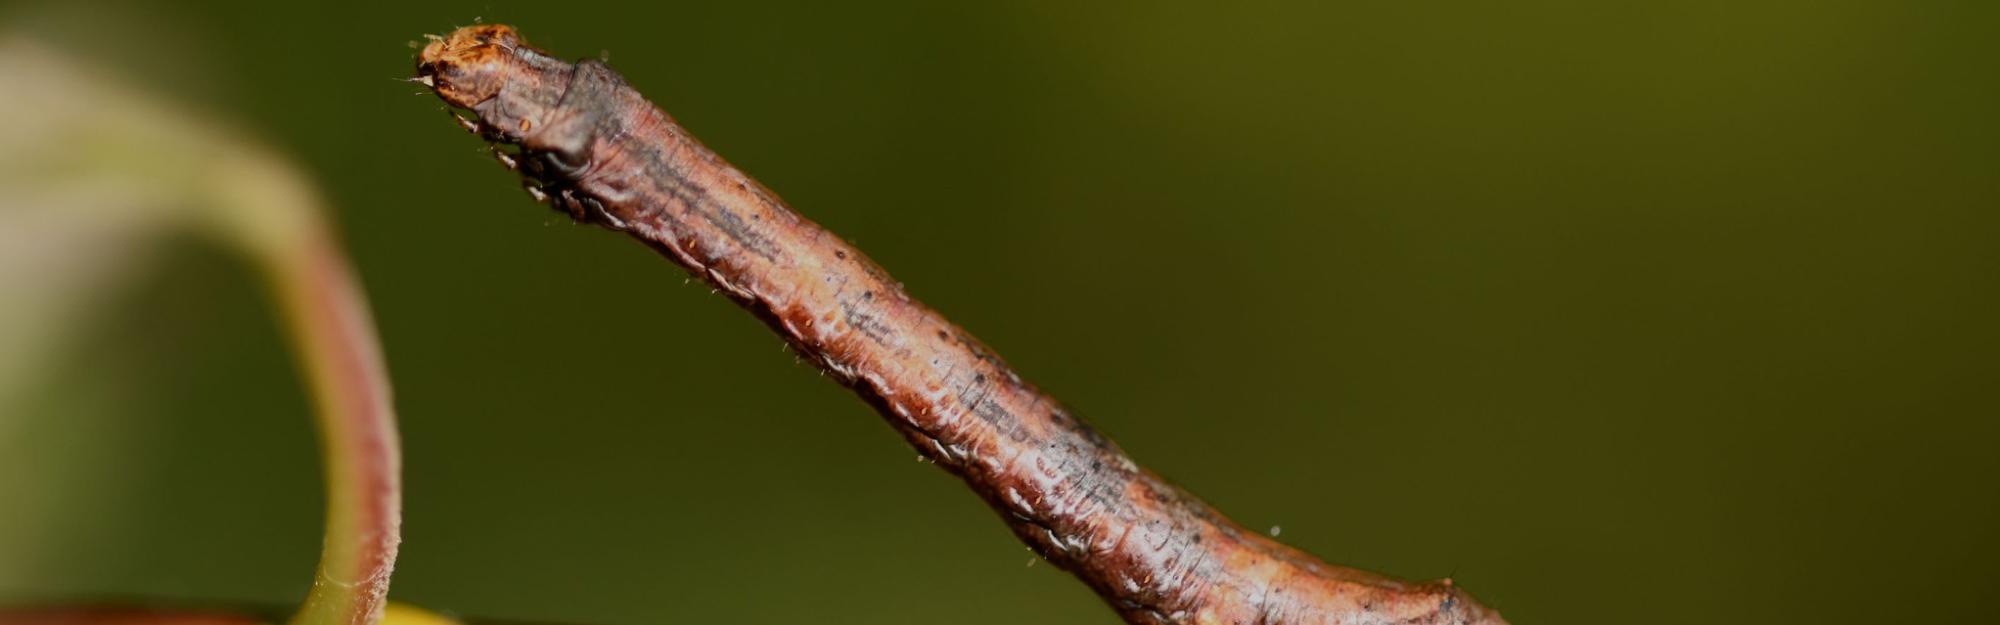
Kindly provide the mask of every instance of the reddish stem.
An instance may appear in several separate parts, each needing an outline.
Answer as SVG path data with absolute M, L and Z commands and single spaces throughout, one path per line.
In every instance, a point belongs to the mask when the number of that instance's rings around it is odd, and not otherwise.
M 326 469 L 327 515 L 321 560 L 312 589 L 293 622 L 332 625 L 370 625 L 380 619 L 399 542 L 400 518 L 400 455 L 386 371 L 361 289 L 331 233 L 316 222 L 290 246 L 266 254 L 262 263 L 281 306 L 318 409 L 319 437 Z

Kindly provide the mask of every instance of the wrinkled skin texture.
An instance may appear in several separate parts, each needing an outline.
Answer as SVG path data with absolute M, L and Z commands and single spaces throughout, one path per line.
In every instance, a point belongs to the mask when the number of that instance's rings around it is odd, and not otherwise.
M 498 150 L 502 162 L 529 177 L 530 193 L 578 219 L 628 233 L 663 253 L 758 316 L 806 356 L 872 404 L 920 453 L 965 480 L 1035 552 L 1089 584 L 1129 622 L 1137 624 L 1502 624 L 1502 619 L 1448 582 L 1410 583 L 1328 564 L 1238 526 L 1202 502 L 1134 464 L 1120 449 L 1021 378 L 975 338 L 906 294 L 901 285 L 852 246 L 788 208 L 779 198 L 708 150 L 599 61 L 567 63 L 526 46 L 509 26 L 479 24 L 435 41 L 420 52 L 417 81 L 428 82 L 445 102 L 475 114 L 461 123 L 494 143 L 518 146 L 518 154 Z

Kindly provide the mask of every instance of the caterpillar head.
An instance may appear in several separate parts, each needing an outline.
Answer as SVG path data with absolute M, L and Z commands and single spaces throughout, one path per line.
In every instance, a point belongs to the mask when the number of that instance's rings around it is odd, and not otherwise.
M 574 67 L 522 43 L 513 27 L 491 23 L 463 27 L 443 37 L 435 37 L 418 55 L 415 81 L 428 85 L 446 104 L 473 111 L 478 117 L 478 130 L 495 141 L 520 143 L 559 102 Z

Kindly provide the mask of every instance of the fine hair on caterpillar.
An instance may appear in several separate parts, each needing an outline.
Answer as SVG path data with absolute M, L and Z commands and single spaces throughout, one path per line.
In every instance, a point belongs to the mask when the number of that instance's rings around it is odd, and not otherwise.
M 431 86 L 448 104 L 472 111 L 475 117 L 457 116 L 462 127 L 493 144 L 492 153 L 502 165 L 523 175 L 529 195 L 579 220 L 623 230 L 624 221 L 604 211 L 603 202 L 579 192 L 576 182 L 590 177 L 592 165 L 603 162 L 589 153 L 594 133 L 621 104 L 604 98 L 625 89 L 622 79 L 599 62 L 585 61 L 572 65 L 521 45 L 512 29 L 503 25 L 476 25 L 434 40 L 424 49 L 416 80 Z M 597 83 L 578 89 L 578 82 Z
M 1229 520 L 1203 502 L 1133 462 L 1121 449 L 1024 379 L 975 337 L 908 295 L 901 284 L 857 249 L 805 217 L 701 144 L 598 59 L 566 62 L 526 45 L 511 27 L 487 24 L 460 29 L 423 47 L 416 71 L 447 104 L 472 113 L 460 123 L 492 143 L 519 146 L 515 153 L 496 148 L 497 159 L 527 178 L 530 195 L 577 219 L 622 231 L 663 254 L 761 319 L 803 356 L 875 408 L 924 458 L 962 478 L 1033 551 L 1090 586 L 1130 623 L 1331 624 L 1347 623 L 1496 624 L 1505 621 L 1449 582 L 1406 582 L 1326 563 Z

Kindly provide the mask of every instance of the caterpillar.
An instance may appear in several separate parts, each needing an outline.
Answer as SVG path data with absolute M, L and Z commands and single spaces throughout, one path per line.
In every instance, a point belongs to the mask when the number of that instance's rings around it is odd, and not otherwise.
M 1417 584 L 1332 565 L 1235 524 L 1203 502 L 1136 464 L 1114 444 L 1022 378 L 980 341 L 907 294 L 902 285 L 853 246 L 789 208 L 779 197 L 714 154 L 599 59 L 568 62 L 526 45 L 510 26 L 482 23 L 434 39 L 418 54 L 416 77 L 451 107 L 471 113 L 458 122 L 494 145 L 501 164 L 522 174 L 531 196 L 576 219 L 626 233 L 655 249 L 759 317 L 803 355 L 869 403 L 923 456 L 964 480 L 1033 551 L 1087 584 L 1134 625 L 1502 624 L 1500 616 L 1445 580 Z

